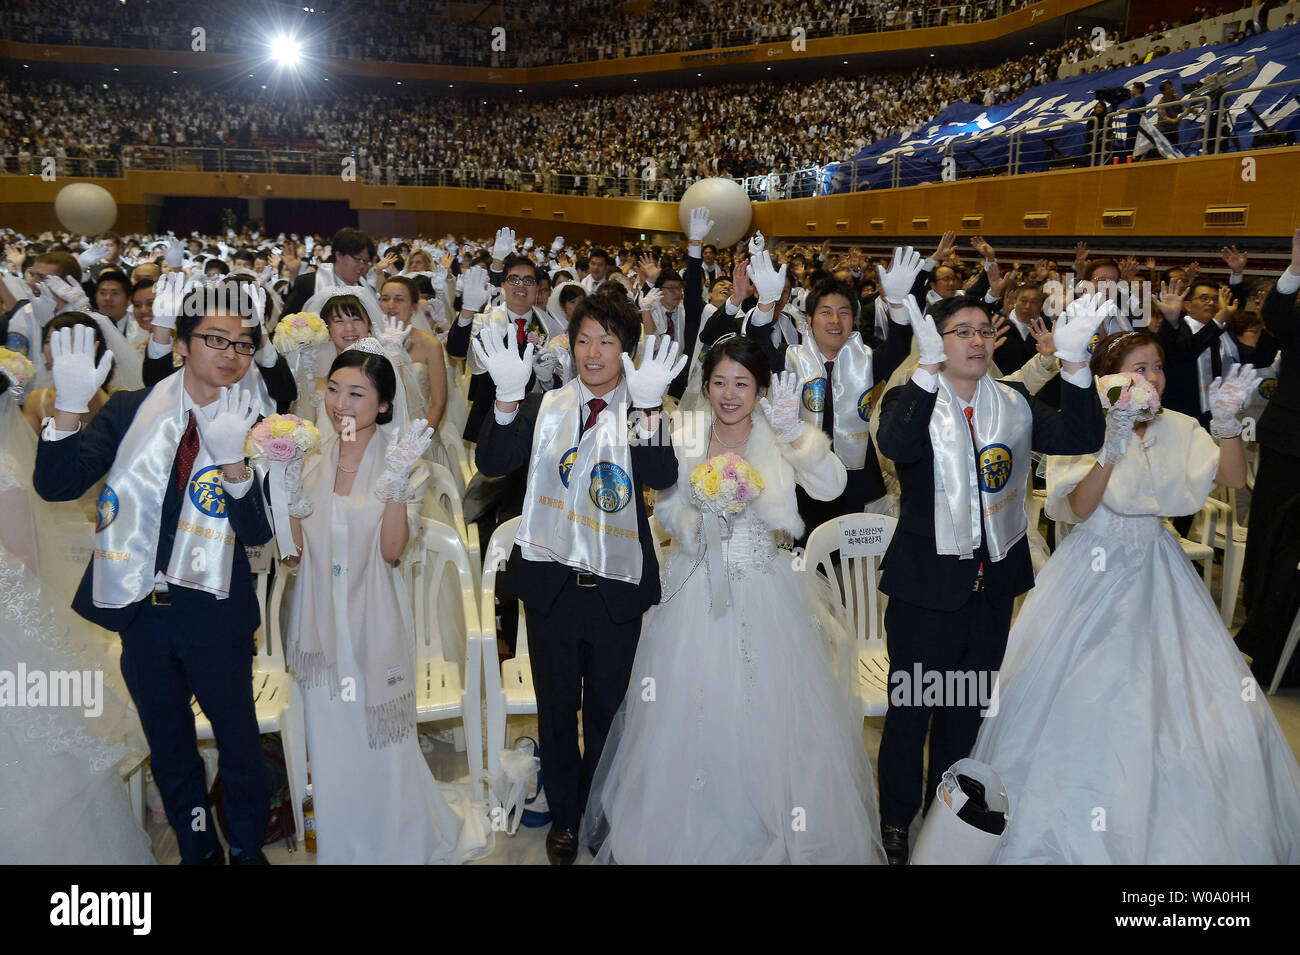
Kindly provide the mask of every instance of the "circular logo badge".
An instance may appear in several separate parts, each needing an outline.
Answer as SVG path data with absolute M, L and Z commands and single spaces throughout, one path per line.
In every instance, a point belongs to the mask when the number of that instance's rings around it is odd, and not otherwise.
M 867 422 L 870 420 L 871 410 L 871 388 L 861 394 L 857 402 L 857 408 L 859 416 L 863 422 Z
M 118 514 L 119 500 L 114 490 L 106 483 L 99 495 L 96 503 L 97 519 L 95 531 L 99 533 L 109 527 L 115 520 Z
M 805 409 L 812 413 L 820 413 L 824 410 L 827 382 L 826 378 L 815 378 L 810 380 L 804 385 L 802 393 L 802 402 Z
M 220 467 L 211 466 L 196 474 L 188 485 L 190 500 L 200 511 L 210 516 L 222 517 L 226 516 L 226 504 Z
M 1091 355 L 1094 351 L 1095 348 L 1101 339 L 1101 335 L 1099 333 L 1093 335 L 1087 346 L 1087 352 Z
M 569 487 L 572 470 L 576 460 L 577 447 L 575 446 L 567 451 L 563 454 L 559 463 L 558 468 L 560 478 L 565 488 Z
M 992 493 L 1000 491 L 1010 477 L 1012 466 L 1012 456 L 1009 448 L 1002 444 L 991 444 L 982 450 L 979 457 L 981 487 L 985 492 Z
M 1276 387 L 1277 382 L 1277 378 L 1267 378 L 1260 381 L 1258 388 L 1260 396 L 1269 401 Z
M 604 513 L 616 513 L 622 510 L 632 498 L 632 483 L 627 473 L 620 467 L 612 462 L 602 460 L 592 468 L 589 489 L 589 495 L 593 503 Z

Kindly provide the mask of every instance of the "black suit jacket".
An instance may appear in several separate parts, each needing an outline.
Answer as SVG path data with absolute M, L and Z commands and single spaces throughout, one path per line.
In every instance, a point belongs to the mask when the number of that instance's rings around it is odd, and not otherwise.
M 1194 334 L 1187 323 L 1187 315 L 1182 315 L 1177 326 L 1165 320 L 1154 336 L 1165 352 L 1166 389 L 1161 401 L 1164 406 L 1197 419 L 1204 424 L 1208 423 L 1210 415 L 1201 411 L 1197 360 L 1206 349 L 1215 346 L 1224 329 L 1212 320 Z
M 276 404 L 277 413 L 286 414 L 297 397 L 296 382 L 284 356 L 277 354 L 276 364 L 269 368 L 258 367 L 270 397 Z M 171 354 L 154 358 L 148 357 L 147 352 L 143 365 L 142 376 L 146 388 L 150 388 L 176 371 Z
M 485 372 L 471 375 L 467 396 L 470 406 L 463 435 L 464 440 L 471 442 L 477 441 L 485 420 L 493 418 L 489 411 L 495 406 L 496 386 L 490 375 Z M 446 341 L 447 355 L 458 358 L 467 358 L 469 352 L 473 322 L 461 326 L 457 317 L 452 323 Z M 535 371 L 531 371 L 525 391 L 526 395 L 533 391 L 537 380 Z M 517 347 L 521 357 L 527 346 L 527 342 Z M 542 321 L 535 308 L 532 320 Z
M 1261 311 L 1267 330 L 1280 346 L 1282 358 L 1276 387 L 1256 428 L 1256 436 L 1261 445 L 1293 457 L 1300 457 L 1300 352 L 1296 340 L 1297 334 L 1296 295 L 1283 295 L 1274 288 L 1265 299 Z
M 972 590 L 981 562 L 984 566 L 985 585 L 993 596 L 1012 598 L 1032 588 L 1034 579 L 1027 539 L 1019 540 L 999 562 L 989 562 L 984 539 L 971 560 L 936 553 L 933 467 L 934 457 L 928 426 L 938 397 L 911 381 L 888 392 L 883 398 L 877 438 L 881 452 L 894 461 L 901 488 L 901 508 L 898 526 L 884 559 L 880 590 L 892 597 L 941 611 L 955 611 L 963 605 Z M 1096 390 L 1062 382 L 1060 412 L 1030 395 L 1018 383 L 1005 383 L 1028 399 L 1033 418 L 1032 450 L 1043 453 L 1073 455 L 1097 452 L 1104 440 L 1105 424 Z
M 676 399 L 680 400 L 687 386 L 692 367 L 692 354 L 695 342 L 699 339 L 704 301 L 702 296 L 703 278 L 704 273 L 701 259 L 687 255 L 683 287 L 684 325 L 682 337 L 683 348 L 687 361 L 682 370 L 669 386 L 666 393 Z
M 280 315 L 289 315 L 302 311 L 307 302 L 315 294 L 316 273 L 312 271 L 305 274 L 300 274 L 295 280 L 284 300 Z
M 669 488 L 677 481 L 677 458 L 668 438 L 665 418 L 660 417 L 660 429 L 653 441 L 631 446 L 633 500 L 636 508 L 638 532 L 642 553 L 642 577 L 637 585 L 596 576 L 597 588 L 614 623 L 627 622 L 642 614 L 661 599 L 659 572 L 641 489 L 643 485 L 658 490 Z M 525 476 L 531 458 L 533 434 L 542 395 L 533 395 L 520 404 L 518 413 L 510 425 L 498 425 L 494 414 L 488 414 L 480 433 L 475 455 L 479 471 L 488 476 Z M 517 544 L 510 555 L 508 568 L 513 590 L 529 609 L 545 612 L 552 606 L 567 578 L 574 572 L 572 568 L 551 560 L 539 561 L 525 560 Z
M 87 427 L 59 441 L 39 441 L 32 486 L 43 499 L 51 501 L 76 500 L 110 470 L 120 444 L 150 388 L 138 391 L 114 393 Z M 252 636 L 259 624 L 260 616 L 244 545 L 261 546 L 272 538 L 272 530 L 260 490 L 254 485 L 240 500 L 226 495 L 228 520 L 236 538 L 229 598 L 220 600 L 212 595 L 186 587 L 170 587 L 171 605 L 197 625 L 220 628 L 235 634 Z M 120 609 L 95 607 L 92 595 L 92 568 L 88 566 L 75 596 L 72 608 L 84 618 L 111 631 L 121 632 L 131 625 L 145 601 Z M 182 499 L 174 492 L 175 470 L 173 465 L 162 507 L 155 571 L 166 570 L 171 555 Z

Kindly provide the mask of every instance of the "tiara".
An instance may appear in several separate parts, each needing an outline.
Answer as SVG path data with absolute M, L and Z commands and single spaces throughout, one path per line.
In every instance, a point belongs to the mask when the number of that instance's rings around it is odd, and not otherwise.
M 1132 336 L 1143 334 L 1143 332 L 1136 330 L 1131 330 L 1118 335 L 1106 347 L 1107 356 L 1119 343 Z
M 740 337 L 738 333 L 734 332 L 728 332 L 718 337 L 710 347 L 710 350 L 714 349 L 732 339 Z
M 386 358 L 389 358 L 388 354 L 378 340 L 372 337 L 368 337 L 359 340 L 348 346 L 344 351 L 358 351 Z

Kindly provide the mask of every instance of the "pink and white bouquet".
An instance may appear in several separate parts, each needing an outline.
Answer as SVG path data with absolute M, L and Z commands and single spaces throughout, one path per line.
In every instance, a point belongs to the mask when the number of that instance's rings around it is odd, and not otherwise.
M 263 458 L 275 462 L 288 462 L 305 456 L 319 449 L 321 442 L 321 435 L 314 423 L 292 414 L 277 414 L 265 418 L 252 428 L 246 440 L 245 455 L 251 459 Z
M 1151 421 L 1158 414 L 1163 412 L 1160 397 L 1155 388 L 1145 377 L 1131 375 L 1124 373 L 1118 373 L 1097 378 L 1097 386 L 1101 403 L 1104 413 L 1109 414 L 1112 410 L 1129 411 L 1137 411 L 1136 422 Z
M 321 448 L 321 434 L 312 422 L 291 414 L 276 414 L 263 419 L 251 429 L 245 443 L 245 455 L 268 475 L 272 521 L 281 556 L 288 557 L 298 554 L 293 538 L 289 517 L 305 517 L 310 512 L 310 505 L 302 496 L 302 470 L 305 457 Z
M 277 323 L 273 337 L 273 345 L 280 354 L 288 355 L 302 348 L 322 343 L 329 340 L 328 328 L 317 313 L 307 312 L 300 312 L 285 316 Z
M 761 494 L 764 484 L 758 472 L 746 461 L 738 455 L 729 452 L 703 461 L 693 471 L 691 477 L 691 487 L 693 499 L 700 507 L 717 513 L 738 514 Z

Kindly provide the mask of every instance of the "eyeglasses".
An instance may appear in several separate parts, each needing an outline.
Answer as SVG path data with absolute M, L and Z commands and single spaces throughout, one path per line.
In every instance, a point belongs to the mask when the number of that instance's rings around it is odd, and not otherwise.
M 1200 295 L 1196 296 L 1191 299 L 1193 301 L 1209 303 L 1215 303 L 1219 300 L 1217 294 L 1207 294 L 1205 295 Z
M 988 340 L 994 339 L 997 334 L 996 330 L 989 326 L 985 326 L 978 328 L 967 325 L 961 325 L 956 328 L 942 333 L 942 335 L 956 335 L 959 339 L 967 340 L 973 339 L 977 335 L 982 338 Z
M 214 350 L 224 351 L 233 346 L 236 354 L 247 357 L 255 354 L 258 349 L 256 345 L 250 342 L 240 341 L 233 341 L 222 336 L 218 335 L 205 334 L 200 336 L 208 347 Z
M 537 280 L 530 276 L 526 276 L 510 275 L 505 278 L 505 283 L 513 287 L 525 286 L 532 287 L 537 285 Z

